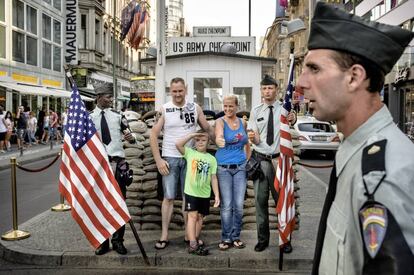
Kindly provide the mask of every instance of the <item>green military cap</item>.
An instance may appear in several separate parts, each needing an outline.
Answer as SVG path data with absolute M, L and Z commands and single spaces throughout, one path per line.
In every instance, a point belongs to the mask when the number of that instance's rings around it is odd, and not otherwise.
M 96 95 L 109 94 L 113 94 L 113 85 L 112 83 L 104 82 L 96 85 L 94 85 L 94 87 Z
M 260 83 L 260 85 L 273 85 L 278 86 L 278 84 L 276 80 L 270 76 L 266 74 Z
M 410 41 L 414 38 L 414 33 L 397 26 L 393 26 L 369 21 L 355 15 L 349 13 L 335 6 L 321 2 L 318 2 L 315 9 L 313 18 L 311 22 L 308 46 L 308 50 L 319 49 L 328 49 L 346 52 L 363 57 L 371 61 L 379 67 L 385 74 L 391 71 L 392 67 L 397 61 Z

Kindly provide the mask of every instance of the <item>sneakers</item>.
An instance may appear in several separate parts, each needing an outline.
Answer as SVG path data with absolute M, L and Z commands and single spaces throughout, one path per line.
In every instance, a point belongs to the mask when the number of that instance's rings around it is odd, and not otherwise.
M 5 151 L 4 150 L 0 150 L 0 153 L 5 153 Z
M 194 247 L 189 247 L 188 249 L 188 253 L 191 254 L 201 256 L 207 256 L 209 253 L 208 249 L 204 248 L 204 246 L 195 246 L 197 247 L 192 248 Z

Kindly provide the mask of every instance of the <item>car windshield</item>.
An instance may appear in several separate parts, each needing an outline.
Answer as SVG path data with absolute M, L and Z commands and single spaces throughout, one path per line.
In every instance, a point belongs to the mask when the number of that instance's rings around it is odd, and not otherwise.
M 328 124 L 322 123 L 316 123 L 312 122 L 314 123 L 302 123 L 298 125 L 298 129 L 301 131 L 308 132 L 324 132 L 326 133 L 333 132 L 333 131 L 332 127 Z

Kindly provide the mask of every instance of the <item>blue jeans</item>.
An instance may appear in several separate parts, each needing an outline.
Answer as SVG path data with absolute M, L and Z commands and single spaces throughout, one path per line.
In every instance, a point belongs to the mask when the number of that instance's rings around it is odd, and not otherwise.
M 222 230 L 221 239 L 222 241 L 231 242 L 240 239 L 240 235 L 242 224 L 244 199 L 245 195 L 247 182 L 246 179 L 246 164 L 243 164 L 234 169 L 225 168 L 219 165 L 217 174 L 218 178 L 221 200 L 221 206 L 220 210 L 221 214 L 221 226 Z
M 162 177 L 163 188 L 164 194 L 164 198 L 169 199 L 175 199 L 177 195 L 178 184 L 180 184 L 181 190 L 181 194 L 184 195 L 184 184 L 186 172 L 186 161 L 184 158 L 170 157 L 163 157 L 164 160 L 168 162 L 169 166 L 169 174 Z

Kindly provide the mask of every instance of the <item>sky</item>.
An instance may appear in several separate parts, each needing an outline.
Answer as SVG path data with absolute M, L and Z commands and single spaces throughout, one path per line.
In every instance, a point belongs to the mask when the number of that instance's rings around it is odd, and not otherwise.
M 249 0 L 183 0 L 183 9 L 186 27 L 192 32 L 193 26 L 231 26 L 231 36 L 248 36 L 249 30 Z M 256 50 L 260 50 L 260 37 L 264 36 L 268 27 L 272 25 L 275 16 L 276 2 L 278 0 L 251 0 L 251 35 L 256 37 Z

